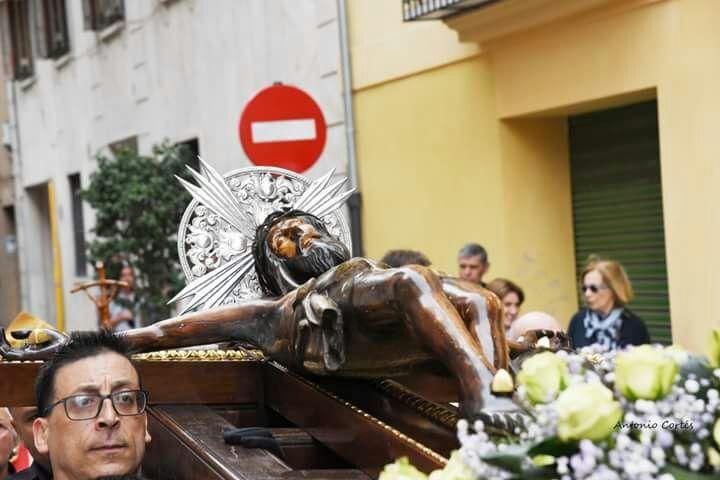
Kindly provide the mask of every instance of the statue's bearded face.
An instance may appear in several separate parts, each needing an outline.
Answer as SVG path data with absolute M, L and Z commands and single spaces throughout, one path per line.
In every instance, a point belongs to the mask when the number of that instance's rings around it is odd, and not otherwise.
M 271 216 L 259 229 L 259 234 L 254 247 L 255 253 L 256 269 L 260 281 L 267 293 L 281 295 L 312 278 L 319 276 L 350 258 L 350 253 L 342 242 L 330 234 L 321 220 L 316 217 L 298 211 L 273 218 Z
M 315 225 L 302 218 L 292 217 L 278 221 L 269 231 L 267 242 L 272 252 L 278 257 L 282 259 L 293 278 L 299 285 L 310 278 L 315 277 L 348 260 L 350 256 L 344 244 L 332 236 L 323 228 L 319 228 Z

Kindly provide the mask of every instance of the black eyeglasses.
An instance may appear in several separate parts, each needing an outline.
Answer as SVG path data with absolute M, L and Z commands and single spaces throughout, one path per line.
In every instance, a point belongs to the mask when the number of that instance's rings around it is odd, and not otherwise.
M 100 414 L 105 400 L 110 399 L 115 412 L 120 416 L 135 416 L 144 413 L 147 405 L 148 393 L 142 390 L 126 390 L 112 393 L 108 395 L 92 394 L 82 394 L 70 396 L 51 404 L 42 415 L 47 416 L 54 407 L 62 403 L 68 418 L 76 421 L 94 419 Z
M 586 285 L 582 284 L 581 287 L 583 293 L 589 290 L 593 293 L 598 293 L 598 291 L 604 289 L 609 288 L 605 285 L 596 285 L 592 284 Z

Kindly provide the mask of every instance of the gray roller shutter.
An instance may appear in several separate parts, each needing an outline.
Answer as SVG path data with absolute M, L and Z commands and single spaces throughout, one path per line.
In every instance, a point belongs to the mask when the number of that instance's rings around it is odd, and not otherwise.
M 671 343 L 671 331 L 667 279 L 659 154 L 659 140 L 656 102 L 653 101 L 569 118 L 569 130 L 575 246 L 578 273 L 582 270 L 589 255 L 594 254 L 620 261 L 626 269 L 634 288 L 636 297 L 629 307 L 645 321 L 654 342 Z

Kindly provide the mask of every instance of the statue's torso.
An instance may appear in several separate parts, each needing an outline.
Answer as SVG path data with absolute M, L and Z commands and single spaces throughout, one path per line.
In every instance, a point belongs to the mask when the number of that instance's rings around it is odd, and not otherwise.
M 378 276 L 386 272 L 389 277 L 394 271 L 379 268 L 375 262 L 364 258 L 354 258 L 336 267 L 299 289 L 301 296 L 319 294 L 331 299 L 342 313 L 342 329 L 344 352 L 344 360 L 336 371 L 328 371 L 322 359 L 328 343 L 323 340 L 323 328 L 315 325 L 303 334 L 307 336 L 302 352 L 294 351 L 291 358 L 279 359 L 285 363 L 291 362 L 294 367 L 320 375 L 331 374 L 337 376 L 375 378 L 406 374 L 413 366 L 433 360 L 432 356 L 424 349 L 409 331 L 399 313 L 384 302 L 378 302 L 378 308 L 358 308 L 356 295 L 373 296 L 373 288 L 365 284 L 367 275 L 373 274 L 373 284 L 378 283 Z M 297 301 L 293 336 L 297 334 L 297 324 L 307 317 L 301 304 Z M 367 297 L 362 302 L 367 305 Z M 292 341 L 288 346 L 292 351 Z

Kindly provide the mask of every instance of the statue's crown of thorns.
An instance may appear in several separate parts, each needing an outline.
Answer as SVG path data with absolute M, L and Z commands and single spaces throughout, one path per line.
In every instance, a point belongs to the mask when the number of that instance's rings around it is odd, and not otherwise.
M 252 249 L 257 227 L 273 212 L 294 209 L 315 215 L 325 223 L 329 232 L 343 241 L 351 252 L 350 232 L 339 209 L 354 190 L 343 189 L 346 177 L 340 177 L 332 183 L 334 169 L 315 181 L 284 169 L 269 167 L 252 167 L 237 169 L 222 175 L 200 158 L 199 172 L 187 167 L 196 181 L 196 185 L 178 177 L 179 182 L 191 193 L 193 199 L 186 209 L 180 224 L 178 234 L 178 250 L 180 260 L 188 285 L 170 301 L 184 300 L 181 313 L 196 310 L 202 310 L 263 296 L 254 268 Z

